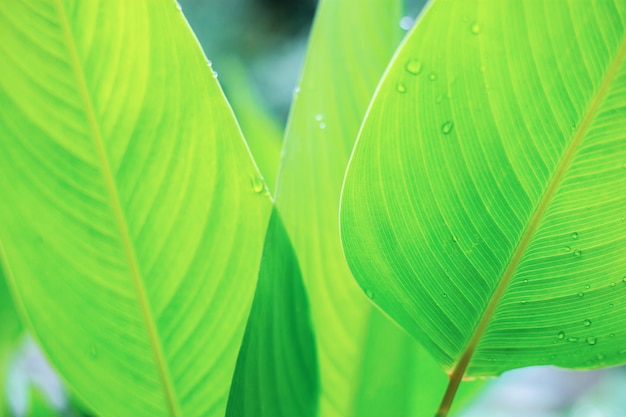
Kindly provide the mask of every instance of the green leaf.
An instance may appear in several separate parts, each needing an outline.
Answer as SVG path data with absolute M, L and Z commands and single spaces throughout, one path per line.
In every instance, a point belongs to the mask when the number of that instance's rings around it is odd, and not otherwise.
M 3 63 L 0 78 L 0 195 L 0 238 L 14 284 L 33 330 L 56 368 L 85 402 L 101 416 L 224 416 L 230 383 L 252 300 L 271 203 L 227 103 L 195 39 L 174 1 L 157 0 L 81 2 L 60 1 L 3 3 L 0 7 L 0 55 Z
M 497 375 L 511 368 L 549 364 L 571 368 L 593 368 L 626 362 L 626 192 L 626 63 L 626 5 L 622 2 L 463 1 L 435 0 L 398 52 L 381 85 L 362 128 L 344 183 L 341 212 L 342 240 L 350 266 L 360 284 L 380 307 L 425 345 L 455 381 L 464 376 Z
M 228 77 L 221 78 L 226 93 L 251 152 L 268 188 L 272 191 L 275 187 L 277 172 L 279 168 L 283 133 L 279 124 L 269 112 L 267 108 L 263 107 L 263 102 L 256 91 L 241 61 L 234 58 L 222 61 L 220 68 L 225 68 L 224 72 L 228 72 Z
M 313 417 L 317 410 L 319 390 L 315 344 L 310 322 L 309 307 L 297 259 L 278 212 L 274 209 L 268 227 L 255 296 L 236 368 L 227 411 L 227 417 L 293 417 Z
M 355 283 L 344 258 L 339 238 L 338 219 L 340 189 L 350 152 L 368 103 L 388 61 L 402 34 L 398 24 L 401 15 L 402 1 L 380 0 L 357 4 L 350 0 L 321 2 L 317 13 L 301 80 L 289 120 L 277 190 L 277 204 L 297 253 L 309 297 L 316 336 L 321 388 L 320 416 L 355 417 L 379 415 L 400 416 L 421 415 L 434 412 L 438 398 L 445 389 L 447 377 L 432 359 L 409 337 L 374 308 Z M 422 398 L 435 398 L 429 402 Z

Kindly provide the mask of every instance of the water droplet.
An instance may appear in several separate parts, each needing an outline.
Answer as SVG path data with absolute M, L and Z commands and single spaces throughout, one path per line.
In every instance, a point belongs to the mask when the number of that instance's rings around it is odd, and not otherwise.
M 435 81 L 438 77 L 437 73 L 435 72 L 431 72 L 428 77 L 430 81 Z
M 374 299 L 374 294 L 372 290 L 370 289 L 366 289 L 365 292 L 367 297 L 371 299 Z
M 399 24 L 400 28 L 404 30 L 409 30 L 413 25 L 415 21 L 412 17 L 408 16 L 405 16 L 400 19 Z
M 597 342 L 597 338 L 595 337 L 588 337 L 586 340 L 589 345 L 595 345 Z
M 585 289 L 590 289 L 591 285 L 590 287 L 590 284 L 587 284 L 585 287 Z
M 217 80 L 218 76 L 218 72 L 216 71 L 212 71 L 212 73 L 215 79 L 216 78 Z
M 396 86 L 396 90 L 400 93 L 404 93 L 406 92 L 406 88 L 404 84 L 402 83 L 398 83 Z
M 478 35 L 480 33 L 481 29 L 480 25 L 478 22 L 474 22 L 471 26 L 471 31 L 474 35 Z
M 622 280 L 623 283 L 626 283 L 626 276 L 624 276 Z
M 574 251 L 574 255 L 577 257 L 580 257 L 582 255 L 582 251 L 579 249 Z
M 560 339 L 564 339 L 565 335 L 566 334 L 562 331 L 560 331 L 557 336 L 559 340 Z
M 524 279 L 523 282 L 524 283 L 528 283 L 528 279 Z
M 265 187 L 264 183 L 261 177 L 257 175 L 252 175 L 251 180 L 252 187 L 255 193 L 261 193 L 264 191 Z
M 611 308 L 615 307 L 614 306 L 614 304 L 610 303 L 609 306 Z
M 612 333 L 608 336 L 611 337 L 615 337 L 615 335 L 616 334 Z
M 556 358 L 556 355 L 555 354 L 551 354 L 550 357 L 551 361 L 552 360 Z
M 566 251 L 564 252 L 569 252 L 571 251 L 571 247 L 569 246 L 565 246 L 564 250 Z
M 600 354 L 597 355 L 597 359 L 600 361 L 604 360 L 605 356 L 605 355 L 600 353 Z
M 406 71 L 414 75 L 420 74 L 423 68 L 422 62 L 416 59 L 411 59 L 409 60 L 408 60 L 405 66 Z
M 570 337 L 566 340 L 569 342 L 576 342 L 580 339 L 577 337 Z
M 578 235 L 579 236 L 577 232 L 573 232 L 571 235 L 571 238 L 575 240 L 576 239 L 578 239 Z
M 591 321 L 589 319 L 585 319 L 583 322 L 584 326 L 589 327 L 591 325 Z
M 520 302 L 522 303 L 520 304 L 525 305 L 527 302 L 528 301 L 524 300 Z
M 295 86 L 293 90 L 293 93 L 297 95 L 300 91 L 300 87 L 299 86 Z
M 610 284 L 611 287 L 615 287 L 616 285 L 616 283 L 614 282 Z
M 315 117 L 316 121 L 322 121 L 324 117 L 323 116 L 322 114 L 317 114 Z
M 584 295 L 584 292 L 578 292 L 578 296 L 581 297 L 585 296 Z
M 451 121 L 446 121 L 441 127 L 441 129 L 442 133 L 446 135 L 451 133 L 452 129 L 453 131 L 454 123 Z
M 326 128 L 326 124 L 325 122 L 321 122 L 319 125 L 320 129 L 324 129 Z
M 446 293 L 442 293 L 442 297 L 445 298 L 449 297 L 448 296 L 448 294 Z

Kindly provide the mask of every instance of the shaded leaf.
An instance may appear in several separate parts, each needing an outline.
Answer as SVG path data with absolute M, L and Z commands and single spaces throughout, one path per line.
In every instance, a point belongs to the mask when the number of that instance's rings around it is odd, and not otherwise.
M 227 417 L 282 417 L 300 416 L 313 417 L 316 413 L 319 392 L 315 343 L 310 322 L 308 301 L 296 257 L 278 212 L 274 209 L 267 231 L 255 297 L 239 355 L 228 406 Z

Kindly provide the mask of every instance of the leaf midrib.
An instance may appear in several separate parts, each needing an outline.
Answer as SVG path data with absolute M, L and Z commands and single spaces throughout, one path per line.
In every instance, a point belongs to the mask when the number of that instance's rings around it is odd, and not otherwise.
M 156 325 L 136 257 L 124 213 L 122 209 L 116 185 L 111 170 L 100 129 L 95 113 L 82 66 L 80 62 L 65 9 L 61 0 L 55 0 L 69 55 L 76 79 L 77 87 L 81 96 L 94 143 L 98 156 L 111 205 L 135 288 L 144 322 L 150 339 L 150 343 L 166 397 L 167 406 L 172 417 L 182 416 L 169 371 L 160 341 L 160 337 Z
M 442 407 L 447 401 L 449 406 L 472 358 L 474 351 L 479 343 L 519 263 L 538 227 L 550 203 L 574 157 L 582 140 L 585 136 L 589 127 L 596 116 L 599 108 L 604 100 L 614 78 L 626 55 L 626 37 L 622 42 L 616 56 L 606 74 L 604 80 L 590 104 L 580 125 L 575 133 L 547 187 L 515 250 L 499 282 L 490 299 L 459 360 L 455 365 L 450 374 L 450 381 L 442 403 Z M 443 411 L 440 407 L 439 414 Z

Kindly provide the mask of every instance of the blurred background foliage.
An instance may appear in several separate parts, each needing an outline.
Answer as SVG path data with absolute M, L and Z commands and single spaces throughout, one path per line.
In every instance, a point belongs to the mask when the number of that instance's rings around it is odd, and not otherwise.
M 238 119 L 245 136 L 269 187 L 273 189 L 279 163 L 283 131 L 306 51 L 308 37 L 317 4 L 317 0 L 180 0 L 180 5 L 212 65 Z M 534 367 L 507 372 L 499 378 L 491 380 L 461 415 L 465 417 L 626 417 L 626 368 L 620 367 L 585 372 L 565 370 L 552 367 Z M 39 349 L 35 340 L 23 329 L 11 300 L 5 277 L 0 268 L 0 417 L 50 416 L 87 417 L 91 415 L 81 403 L 68 392 Z M 406 0 L 406 15 L 397 24 L 407 31 L 424 5 L 425 0 Z M 355 7 L 363 7 L 362 0 L 354 0 Z

